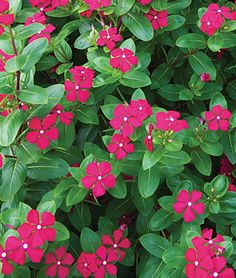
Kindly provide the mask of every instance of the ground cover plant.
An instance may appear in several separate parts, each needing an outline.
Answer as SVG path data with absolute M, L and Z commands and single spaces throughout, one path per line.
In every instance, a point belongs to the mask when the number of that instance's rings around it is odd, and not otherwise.
M 236 5 L 234 1 L 176 0 L 0 0 L 0 233 L 0 277 L 24 278 L 31 277 L 82 277 L 107 278 L 111 277 L 170 278 L 234 278 L 236 266 L 236 169 L 236 77 L 235 73 L 236 49 Z

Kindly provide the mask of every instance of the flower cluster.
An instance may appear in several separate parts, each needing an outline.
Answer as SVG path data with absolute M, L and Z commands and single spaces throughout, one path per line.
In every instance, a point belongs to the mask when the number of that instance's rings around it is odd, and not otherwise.
M 102 245 L 96 250 L 95 254 L 82 252 L 78 259 L 76 267 L 79 273 L 85 278 L 89 277 L 93 274 L 95 278 L 104 278 L 108 274 L 112 276 L 117 276 L 117 268 L 115 263 L 120 262 L 124 259 L 125 255 L 125 249 L 129 248 L 131 244 L 127 238 L 123 238 L 123 232 L 119 229 L 113 232 L 113 238 L 108 235 L 102 235 Z
M 191 222 L 195 220 L 196 218 L 196 214 L 203 214 L 204 212 L 204 203 L 198 201 L 202 198 L 202 192 L 193 190 L 190 194 L 187 190 L 181 190 L 178 196 L 177 197 L 176 201 L 173 205 L 173 210 L 174 208 L 175 212 L 179 214 L 184 213 L 183 216 L 185 222 Z
M 83 186 L 87 189 L 92 189 L 93 196 L 95 197 L 99 197 L 105 194 L 107 188 L 112 188 L 114 187 L 116 183 L 116 179 L 114 175 L 112 173 L 111 175 L 112 168 L 111 164 L 107 162 L 101 162 L 99 163 L 95 161 L 89 164 L 86 168 L 86 174 L 88 174 L 81 179 Z
M 217 234 L 216 238 L 212 238 L 213 233 L 213 229 L 203 229 L 201 237 L 193 237 L 192 242 L 194 248 L 189 248 L 186 253 L 185 256 L 187 263 L 185 270 L 187 278 L 198 277 L 211 277 L 213 278 L 218 277 L 222 277 L 234 278 L 234 272 L 232 268 L 227 268 L 226 263 L 226 259 L 222 255 L 224 252 L 224 248 L 220 246 L 220 243 L 224 242 L 224 238 L 221 235 Z
M 72 75 L 72 81 L 68 79 L 65 82 L 65 91 L 67 92 L 66 99 L 67 101 L 74 102 L 78 100 L 83 103 L 87 101 L 89 98 L 90 94 L 89 89 L 91 89 L 93 82 L 94 75 L 94 71 L 89 68 L 86 68 L 82 66 L 74 66 L 76 67 L 70 69 L 69 71 Z
M 4 31 L 4 26 L 7 26 L 11 25 L 14 21 L 14 15 L 12 14 L 8 14 L 9 8 L 9 4 L 8 0 L 0 0 L 0 36 Z
M 29 210 L 27 217 L 27 221 L 20 226 L 17 230 L 18 234 L 18 237 L 10 236 L 6 239 L 5 248 L 0 246 L 0 261 L 2 264 L 2 273 L 6 275 L 11 274 L 13 270 L 13 263 L 20 265 L 24 265 L 27 257 L 34 263 L 38 263 L 41 261 L 44 254 L 44 249 L 43 251 L 42 246 L 46 241 L 53 242 L 56 236 L 56 231 L 53 227 L 55 221 L 55 217 L 49 212 L 43 212 L 40 218 L 38 210 Z
M 235 17 L 233 12 L 231 12 L 230 8 L 223 6 L 220 7 L 218 4 L 214 3 L 209 5 L 207 10 L 203 15 L 200 20 L 201 24 L 201 28 L 200 26 L 201 31 L 205 33 L 210 36 L 212 36 L 216 31 L 220 29 L 226 19 L 231 20 L 235 20 L 234 16 Z
M 152 8 L 150 8 L 147 14 L 144 14 L 146 18 L 150 21 L 152 26 L 154 30 L 161 29 L 159 28 L 166 27 L 168 24 L 168 20 L 167 15 L 168 17 L 168 11 L 164 10 L 162 11 L 158 11 Z

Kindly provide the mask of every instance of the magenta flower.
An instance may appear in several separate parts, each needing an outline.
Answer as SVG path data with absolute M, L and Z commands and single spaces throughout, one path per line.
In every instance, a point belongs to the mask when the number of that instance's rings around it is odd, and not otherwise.
M 40 38 L 45 38 L 49 41 L 47 42 L 50 43 L 50 38 L 51 38 L 50 34 L 56 29 L 55 26 L 51 25 L 53 24 L 49 24 L 45 27 L 46 28 L 40 31 L 29 39 L 29 43 L 30 43 Z
M 222 108 L 222 106 L 221 105 L 217 105 L 213 107 L 212 107 L 211 111 L 208 111 L 204 113 L 206 121 L 207 121 L 208 129 L 211 130 L 216 130 L 221 129 L 219 130 L 227 131 L 229 127 L 229 121 L 232 115 L 230 111 L 226 109 Z
M 69 2 L 69 0 L 52 0 L 52 7 L 55 8 L 62 6 L 66 6 Z
M 26 139 L 29 143 L 33 144 L 37 144 L 38 148 L 42 150 L 46 148 L 50 145 L 50 141 L 52 141 L 56 140 L 59 136 L 58 129 L 53 126 L 56 122 L 56 116 L 54 115 L 48 115 L 42 120 L 36 117 L 32 118 L 29 123 L 29 128 L 34 131 L 27 132 Z
M 186 253 L 185 256 L 187 263 L 185 270 L 187 278 L 194 278 L 192 277 L 201 278 L 208 278 L 209 276 L 208 271 L 212 270 L 213 264 L 211 258 L 205 251 L 204 248 L 195 250 L 194 248 L 189 248 Z
M 123 49 L 119 48 L 118 48 L 111 51 L 110 65 L 114 68 L 120 69 L 123 73 L 128 72 L 132 67 L 133 66 L 138 64 L 138 58 L 135 56 L 133 51 L 126 48 Z
M 72 120 L 74 117 L 72 112 L 64 112 L 64 107 L 61 105 L 60 104 L 56 105 L 52 110 L 51 113 L 54 114 L 59 117 L 61 123 L 62 123 L 68 126 L 69 125 L 70 125 Z
M 53 9 L 51 6 L 51 0 L 29 0 L 29 4 L 30 3 L 32 7 L 37 7 L 41 12 L 45 12 L 49 11 Z
M 210 36 L 211 36 L 220 28 L 224 21 L 224 20 L 219 13 L 213 16 L 211 13 L 206 12 L 201 18 L 200 20 L 201 24 L 201 28 L 200 26 L 201 31 L 205 33 Z
M 74 262 L 74 260 L 73 256 L 69 253 L 66 252 L 66 248 L 64 247 L 60 247 L 56 249 L 55 253 L 49 253 L 46 255 L 45 264 L 49 265 L 46 270 L 46 275 L 50 277 L 55 277 L 58 275 L 59 278 L 64 278 L 68 277 L 70 271 L 69 268 Z
M 145 17 L 150 21 L 152 26 L 154 30 L 161 29 L 159 28 L 166 27 L 168 24 L 168 20 L 167 15 L 168 17 L 168 11 L 162 10 L 164 11 L 156 11 L 155 9 L 151 8 L 150 8 L 147 14 L 144 14 Z
M 193 190 L 189 196 L 189 192 L 185 190 L 181 190 L 178 196 L 177 195 L 176 203 L 174 203 L 173 208 L 174 209 L 176 213 L 180 214 L 184 212 L 184 213 L 183 217 L 185 222 L 190 222 L 194 220 L 195 220 L 196 216 L 195 214 L 203 214 L 204 212 L 204 203 L 200 202 L 197 202 L 201 199 L 202 195 L 202 192 Z
M 210 74 L 208 73 L 203 73 L 200 75 L 201 81 L 206 83 L 210 81 L 211 79 Z
M 122 238 L 123 236 L 123 234 L 121 230 L 120 229 L 113 231 L 113 238 L 108 235 L 103 235 L 102 238 L 102 244 L 106 247 L 110 249 L 108 250 L 113 250 L 118 252 L 119 256 L 119 262 L 120 262 L 124 259 L 125 255 L 125 251 L 122 249 L 127 249 L 131 246 L 131 242 L 126 238 Z
M 27 222 L 23 223 L 18 229 L 19 234 L 25 239 L 28 238 L 33 247 L 37 247 L 43 245 L 45 241 L 49 241 L 52 242 L 55 240 L 56 234 L 56 230 L 51 226 L 53 226 L 55 222 L 55 218 L 53 214 L 49 212 L 43 212 L 41 216 L 41 220 L 40 217 L 39 212 L 36 210 L 30 210 L 27 216 Z
M 95 197 L 99 197 L 105 194 L 107 188 L 112 188 L 116 185 L 116 180 L 115 176 L 111 174 L 112 168 L 110 163 L 108 162 L 103 162 L 97 163 L 99 162 L 94 161 L 87 166 L 86 171 L 86 176 L 81 179 L 83 186 L 87 189 L 92 189 L 93 196 Z
M 118 259 L 118 254 L 117 252 L 113 250 L 109 250 L 104 247 L 105 246 L 101 246 L 97 249 L 96 253 L 97 257 L 98 269 L 94 274 L 94 278 L 101 278 L 105 277 L 106 273 L 107 273 L 112 276 L 116 276 L 117 272 L 117 268 L 114 264 Z
M 179 112 L 170 110 L 171 111 L 165 112 L 157 112 L 156 115 L 156 128 L 165 131 L 171 130 L 174 132 L 178 132 L 189 127 L 186 121 L 184 120 L 178 120 L 179 116 L 180 118 L 180 114 Z
M 141 5 L 146 5 L 150 3 L 151 3 L 152 0 L 138 0 L 138 3 L 139 1 Z
M 154 128 L 153 124 L 149 124 L 149 131 L 147 136 L 145 137 L 144 142 L 145 145 L 148 151 L 153 151 L 153 141 L 152 132 Z
M 225 268 L 226 266 L 226 259 L 222 256 L 217 256 L 213 258 L 212 257 L 213 266 L 211 270 L 210 269 L 211 274 L 207 277 L 212 278 L 233 278 L 235 277 L 234 270 L 231 268 Z
M 12 273 L 13 271 L 13 267 L 11 263 L 9 263 L 8 258 L 8 250 L 2 248 L 1 244 L 0 246 L 0 263 L 2 264 L 1 268 L 1 272 L 6 275 L 8 275 Z
M 131 135 L 134 131 L 134 128 L 138 127 L 142 125 L 142 121 L 132 115 L 131 111 L 129 106 L 125 106 L 121 104 L 118 104 L 115 109 L 114 112 L 114 117 L 115 118 L 111 119 L 110 124 L 114 130 L 120 130 L 123 136 L 127 137 Z
M 33 23 L 40 23 L 44 25 L 46 24 L 46 21 L 47 19 L 44 13 L 42 12 L 38 12 L 40 13 L 34 14 L 34 15 L 27 18 L 24 25 L 27 26 Z
M 10 55 L 4 52 L 4 51 L 0 49 L 0 72 L 5 72 L 5 63 L 9 60 L 14 57 L 14 55 Z
M 0 36 L 4 31 L 4 26 L 8 26 L 12 24 L 14 21 L 14 16 L 13 14 L 9 14 L 5 13 L 8 12 L 9 8 L 9 2 L 6 0 L 0 0 Z
M 2 169 L 3 165 L 3 157 L 1 153 L 0 155 L 0 169 Z
M 107 148 L 109 152 L 115 154 L 116 158 L 119 160 L 120 160 L 126 157 L 127 153 L 133 153 L 134 151 L 134 145 L 129 142 L 131 142 L 129 138 L 127 137 L 125 137 L 120 134 L 116 134 L 112 136 L 112 140 L 111 143 L 108 144 Z
M 82 252 L 79 257 L 77 262 L 76 267 L 79 273 L 85 278 L 89 277 L 90 276 L 98 270 L 98 266 L 97 259 L 95 255 L 95 254 L 86 253 Z
M 19 232 L 20 238 L 17 238 L 13 236 L 9 236 L 7 239 L 6 244 L 6 248 L 10 251 L 11 251 L 7 257 L 15 263 L 21 265 L 25 265 L 26 255 L 27 254 L 31 261 L 35 263 L 39 263 L 42 259 L 44 253 L 43 249 L 38 248 L 38 247 L 32 240 L 28 235 L 28 233 L 23 232 L 23 229 L 19 229 L 18 234 Z
M 212 16 L 220 15 L 227 19 L 232 19 L 231 12 L 230 8 L 224 6 L 220 7 L 218 4 L 214 3 L 213 3 L 208 6 L 208 8 L 207 13 Z
M 111 3 L 111 0 L 84 0 L 85 3 L 89 5 L 89 8 L 91 11 L 96 10 L 100 8 L 107 7 L 109 7 Z
M 212 229 L 205 229 L 203 230 L 202 231 L 202 237 L 194 237 L 192 240 L 193 245 L 197 248 L 200 249 L 204 247 L 207 251 L 207 252 L 211 257 L 215 255 L 215 253 L 221 252 L 220 253 L 224 252 L 223 251 L 223 248 L 218 245 L 218 243 L 224 242 L 224 238 L 221 235 L 217 234 L 216 238 L 212 239 L 213 231 Z
M 131 100 L 129 107 L 129 108 L 131 115 L 135 116 L 141 122 L 147 118 L 152 115 L 152 108 L 146 100 L 138 99 L 140 100 Z
M 105 29 L 99 32 L 99 37 L 97 41 L 96 42 L 97 45 L 101 46 L 105 46 L 110 50 L 111 50 L 116 46 L 116 42 L 122 41 L 122 36 L 118 33 L 117 28 L 113 27 L 111 27 L 107 30 L 105 30 Z

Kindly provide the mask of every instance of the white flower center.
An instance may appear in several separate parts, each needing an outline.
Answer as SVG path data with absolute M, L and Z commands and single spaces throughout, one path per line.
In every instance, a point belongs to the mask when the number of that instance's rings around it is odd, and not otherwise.
M 110 39 L 110 36 L 108 34 L 107 39 Z
M 42 228 L 41 225 L 37 225 L 36 228 L 38 230 L 40 230 Z
M 43 11 L 44 9 L 45 8 L 40 8 L 40 11 Z
M 59 260 L 57 263 L 58 266 L 62 264 L 61 263 Z
M 124 54 L 123 53 L 122 58 L 126 58 L 126 55 Z
M 198 260 L 197 262 L 196 260 L 194 263 L 195 266 L 198 266 L 199 264 Z
M 140 106 L 139 109 L 141 111 L 144 109 Z
M 38 34 L 41 34 L 41 31 L 39 31 Z
M 117 244 L 114 244 L 113 247 L 116 248 L 117 248 Z
M 128 119 L 129 118 L 125 117 L 122 119 L 126 122 Z
M 152 138 L 151 134 L 150 136 L 149 134 L 147 138 L 150 140 Z
M 5 258 L 7 256 L 6 252 L 3 252 L 1 255 L 2 258 Z
M 207 242 L 211 245 L 213 242 L 214 241 L 210 240 Z
M 208 27 L 211 23 L 212 22 L 207 22 Z
M 217 277 L 218 275 L 217 271 L 216 273 L 215 271 L 213 274 L 214 277 Z
M 105 261 L 103 261 L 103 265 L 106 265 L 108 263 Z
M 217 116 L 216 119 L 219 120 L 220 118 L 220 116 Z
M 6 57 L 4 56 L 1 57 L 5 60 Z
M 40 130 L 40 133 L 41 135 L 44 134 L 44 130 Z
M 123 147 L 123 143 L 121 143 L 120 142 L 119 147 Z
M 191 207 L 192 206 L 192 202 L 188 202 L 188 206 Z
M 84 263 L 84 267 L 87 267 L 89 265 L 86 263 Z
M 221 9 L 216 10 L 220 13 L 222 12 Z
M 23 244 L 23 249 L 27 249 L 28 248 L 28 244 L 24 243 L 26 244 Z
M 98 180 L 102 180 L 102 176 L 98 176 Z
M 154 16 L 155 21 L 158 17 L 159 16 Z
M 75 88 L 77 91 L 79 88 L 78 84 Z
M 57 114 L 61 114 L 61 111 L 59 110 L 57 110 Z
M 86 72 L 82 71 L 80 72 L 83 74 Z
M 170 116 L 169 119 L 172 123 L 174 120 L 174 118 Z

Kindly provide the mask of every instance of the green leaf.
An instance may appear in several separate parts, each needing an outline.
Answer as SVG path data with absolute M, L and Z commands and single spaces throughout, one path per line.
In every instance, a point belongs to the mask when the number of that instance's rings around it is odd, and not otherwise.
M 78 110 L 78 118 L 80 122 L 87 124 L 93 124 L 98 125 L 99 123 L 98 115 L 96 110 L 94 108 L 90 107 L 87 107 L 82 110 L 82 108 Z
M 236 133 L 229 132 L 225 132 L 223 135 L 222 139 L 222 143 L 224 151 L 224 152 L 228 158 L 231 162 L 233 164 L 235 164 L 236 162 L 236 153 L 234 145 L 235 145 L 235 141 L 233 135 L 234 137 Z
M 88 193 L 88 189 L 87 191 L 82 185 L 76 185 L 72 187 L 67 196 L 66 200 L 66 204 L 67 206 L 71 206 L 79 203 L 84 200 L 84 199 Z
M 95 232 L 88 228 L 84 228 L 81 233 L 80 240 L 81 246 L 84 252 L 92 253 L 95 254 L 96 250 L 101 246 L 101 242 L 100 238 Z
M 47 92 L 44 88 L 35 85 L 28 88 L 24 89 L 21 90 L 19 94 L 19 99 L 24 102 L 26 103 L 33 104 L 47 104 L 48 102 L 48 96 Z
M 206 141 L 202 142 L 200 144 L 201 149 L 206 153 L 210 155 L 217 156 L 221 156 L 223 152 L 223 146 L 218 142 L 214 143 Z
M 72 51 L 70 45 L 64 40 L 63 39 L 60 43 L 55 45 L 54 53 L 57 59 L 62 63 L 68 63 L 72 58 Z
M 82 50 L 85 49 L 90 48 L 88 47 L 92 46 L 92 41 L 90 37 L 90 32 L 85 32 L 79 36 L 74 43 L 74 48 Z
M 224 43 L 222 47 L 223 48 L 231 48 L 236 46 L 236 34 L 231 32 L 229 33 L 222 33 L 222 35 L 224 39 Z
M 11 113 L 6 117 L 4 119 L 0 124 L 0 145 L 3 146 L 7 146 L 11 145 L 14 141 L 17 135 L 19 130 L 25 119 L 25 114 L 22 110 L 18 109 L 20 110 L 15 110 L 15 111 Z
M 168 265 L 170 265 L 175 268 L 179 269 L 183 269 L 185 267 L 186 261 L 185 256 L 186 250 L 187 249 L 179 246 L 172 246 L 164 252 L 163 257 L 162 257 L 164 262 Z
M 164 28 L 165 31 L 170 31 L 175 30 L 182 26 L 185 23 L 186 19 L 185 17 L 178 15 L 171 15 L 169 16 L 168 17 L 168 25 L 165 27 Z
M 177 1 L 172 1 L 168 3 L 166 8 L 164 9 L 167 9 L 169 13 L 175 13 L 179 11 L 181 11 L 189 6 L 192 2 L 192 0 L 175 0 Z
M 3 168 L 2 173 L 2 183 L 0 187 L 0 200 L 5 201 L 7 201 L 14 196 L 21 187 L 23 184 L 26 178 L 26 169 L 25 165 L 20 162 L 16 160 L 10 160 L 8 161 L 7 161 Z
M 152 81 L 151 88 L 154 89 L 158 89 L 168 84 L 171 80 L 174 74 L 174 70 L 167 64 L 165 63 L 156 67 L 151 77 Z
M 144 155 L 142 163 L 144 171 L 152 167 L 160 160 L 163 155 L 165 151 L 165 149 L 161 146 L 157 146 L 159 147 L 155 150 L 151 152 L 150 151 L 146 151 Z
M 56 237 L 55 241 L 64 241 L 70 238 L 70 234 L 68 230 L 63 224 L 59 222 L 55 222 L 54 227 L 54 228 L 56 231 Z
M 191 34 L 186 34 L 181 36 L 177 39 L 176 44 L 178 47 L 194 49 L 205 49 L 207 44 L 206 45 L 206 40 L 204 35 L 203 34 L 193 33 L 189 33 Z
M 224 38 L 222 34 L 218 33 L 217 34 L 213 34 L 215 35 L 209 37 L 207 43 L 210 50 L 214 52 L 218 52 L 223 46 L 224 42 Z
M 27 176 L 32 179 L 37 179 L 43 181 L 51 179 L 53 179 L 65 176 L 69 171 L 69 166 L 63 159 L 54 157 L 45 157 L 41 159 L 36 163 L 34 163 L 28 166 L 28 169 Z
M 102 73 L 107 72 L 112 72 L 113 70 L 114 69 L 110 66 L 109 61 L 111 59 L 104 57 L 98 57 L 94 59 L 95 68 L 96 70 Z
M 124 74 L 120 80 L 119 80 L 122 85 L 133 88 L 137 88 L 149 86 L 151 83 L 151 81 L 147 74 L 144 73 L 140 71 L 134 70 L 136 71 L 131 71 Z
M 158 258 L 162 258 L 163 253 L 170 247 L 170 242 L 165 238 L 155 234 L 150 233 L 145 235 L 144 235 L 140 238 L 140 242 L 145 249 L 152 255 Z
M 216 79 L 216 69 L 210 58 L 204 53 L 200 51 L 195 54 L 190 55 L 189 58 L 189 62 L 195 72 L 199 75 L 200 75 L 203 73 L 209 73 L 212 81 Z
M 18 40 L 24 40 L 34 35 L 40 31 L 41 31 L 46 28 L 45 27 L 43 24 L 37 23 L 32 23 L 32 24 L 25 26 L 21 29 L 20 30 L 15 36 L 15 39 Z
M 217 105 L 221 105 L 223 108 L 227 109 L 227 102 L 224 96 L 224 95 L 221 94 L 221 93 L 217 93 L 211 98 L 210 103 L 210 109 L 213 109 L 211 108 Z
M 183 165 L 189 163 L 191 160 L 190 156 L 185 152 L 181 150 L 181 151 L 174 152 L 166 151 L 162 157 L 159 162 L 163 164 L 174 166 Z
M 5 70 L 10 73 L 13 73 L 18 71 L 23 68 L 24 65 L 26 60 L 26 55 L 18 55 L 8 60 L 5 65 Z
M 138 175 L 138 186 L 140 194 L 145 198 L 147 198 L 153 195 L 157 189 L 159 185 L 160 179 L 160 174 L 158 166 L 157 168 L 158 165 L 146 170 L 144 170 L 141 168 Z
M 169 227 L 174 221 L 173 213 L 171 212 L 166 211 L 166 210 L 162 208 L 155 212 L 155 213 L 152 217 L 150 221 L 149 226 L 152 231 L 160 231 L 165 229 Z
M 200 173 L 206 176 L 210 176 L 212 168 L 212 164 L 210 156 L 204 152 L 198 149 L 197 150 L 193 150 L 191 153 L 191 158 L 194 165 Z
M 153 29 L 150 22 L 147 18 L 142 15 L 132 13 L 128 13 L 122 17 L 122 21 L 123 23 L 130 31 L 132 33 L 139 39 L 143 41 L 149 41 L 153 38 L 154 34 Z
M 131 192 L 132 199 L 136 207 L 143 215 L 148 216 L 152 210 L 154 205 L 154 201 L 152 197 L 147 198 L 143 198 L 143 197 L 139 192 L 136 187 L 132 187 Z
M 116 8 L 115 6 L 114 13 L 118 16 L 120 16 L 127 13 L 132 7 L 135 2 L 135 0 L 118 0 L 117 3 Z
M 24 141 L 20 143 L 20 144 L 16 149 L 16 155 L 19 159 L 19 160 L 25 164 L 29 164 L 38 161 L 41 155 L 41 151 L 40 150 L 36 145 L 32 144 L 31 145 L 28 141 Z

